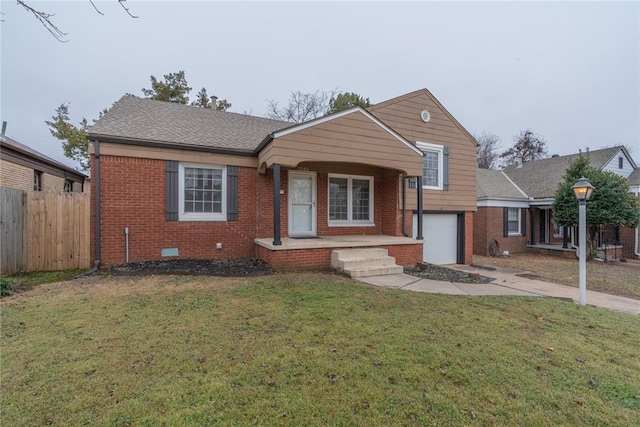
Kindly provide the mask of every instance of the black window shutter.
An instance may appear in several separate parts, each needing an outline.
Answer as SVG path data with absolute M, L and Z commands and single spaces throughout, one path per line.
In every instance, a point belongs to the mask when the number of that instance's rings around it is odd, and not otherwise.
M 443 190 L 448 191 L 449 187 L 449 150 L 447 146 L 444 146 L 443 151 Z
M 238 166 L 227 166 L 227 221 L 238 221 Z
M 504 237 L 508 237 L 509 236 L 508 217 L 508 209 L 509 208 L 505 207 L 503 209 L 503 235 Z
M 527 208 L 521 208 L 521 234 L 522 236 L 526 236 L 526 218 Z
M 178 205 L 179 201 L 178 188 L 178 169 L 179 163 L 176 161 L 165 161 L 166 179 L 166 221 L 178 221 Z

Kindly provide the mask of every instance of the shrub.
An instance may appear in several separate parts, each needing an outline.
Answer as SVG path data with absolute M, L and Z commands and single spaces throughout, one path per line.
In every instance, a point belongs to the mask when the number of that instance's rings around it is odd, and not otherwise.
M 5 296 L 11 295 L 13 292 L 13 286 L 11 282 L 7 279 L 3 277 L 0 277 L 0 296 L 4 297 Z

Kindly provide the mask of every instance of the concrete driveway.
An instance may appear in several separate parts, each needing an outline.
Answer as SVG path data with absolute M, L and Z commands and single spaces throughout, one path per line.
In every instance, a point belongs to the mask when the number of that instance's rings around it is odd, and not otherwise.
M 445 267 L 494 278 L 494 282 L 487 284 L 467 284 L 424 279 L 406 274 L 402 274 L 368 277 L 356 279 L 362 282 L 377 286 L 396 288 L 422 292 L 458 295 L 501 295 L 561 298 L 577 303 L 579 296 L 579 288 L 518 276 L 529 272 L 499 267 L 492 270 L 469 265 L 448 265 Z M 635 315 L 640 315 L 640 300 L 606 294 L 589 290 L 587 285 L 587 304 Z

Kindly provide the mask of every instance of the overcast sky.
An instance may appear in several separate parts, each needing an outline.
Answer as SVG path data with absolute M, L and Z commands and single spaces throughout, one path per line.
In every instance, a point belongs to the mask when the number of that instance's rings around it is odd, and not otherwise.
M 63 156 L 60 141 L 52 137 L 45 122 L 62 102 L 69 102 L 72 121 L 77 124 L 83 116 L 90 120 L 126 93 L 142 96 L 141 88 L 149 88 L 151 74 L 161 79 L 164 74 L 184 70 L 194 98 L 200 87 L 232 103 L 231 111 L 264 116 L 269 98 L 285 103 L 291 91 L 339 90 L 357 92 L 375 103 L 422 88 L 428 88 L 471 134 L 486 132 L 500 136 L 504 150 L 513 144 L 513 136 L 528 128 L 546 139 L 549 153 L 566 154 L 620 144 L 629 146 L 638 165 L 640 158 L 640 2 L 319 2 L 193 2 L 128 0 L 126 4 L 137 19 L 130 18 L 115 0 L 94 1 L 104 15 L 97 14 L 89 0 L 29 2 L 33 7 L 55 14 L 52 21 L 67 34 L 68 43 L 57 42 L 36 19 L 12 0 L 1 0 L 1 120 L 8 122 L 7 135 L 57 160 L 74 165 Z

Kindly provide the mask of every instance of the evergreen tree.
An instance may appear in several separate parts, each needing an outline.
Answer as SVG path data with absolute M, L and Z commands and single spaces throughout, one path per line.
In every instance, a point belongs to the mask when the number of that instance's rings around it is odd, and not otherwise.
M 347 92 L 338 94 L 337 96 L 331 98 L 329 102 L 329 107 L 326 114 L 334 113 L 348 109 L 357 106 L 364 108 L 370 107 L 371 105 L 369 98 L 365 98 L 355 93 Z
M 563 177 L 563 181 L 559 186 L 554 195 L 553 212 L 555 222 L 562 226 L 573 226 L 578 224 L 578 203 L 571 188 L 581 177 L 585 177 L 595 188 L 594 192 L 590 200 L 586 202 L 587 210 L 588 243 L 590 256 L 594 257 L 597 247 L 597 236 L 598 228 L 603 225 L 637 227 L 640 223 L 640 205 L 637 198 L 629 191 L 626 179 L 610 171 L 602 171 L 593 167 L 586 156 L 580 156 L 570 163 Z
M 82 171 L 88 171 L 89 167 L 88 140 L 86 134 L 89 124 L 86 118 L 82 118 L 78 126 L 71 124 L 69 116 L 69 103 L 63 103 L 55 110 L 56 114 L 52 117 L 52 121 L 44 121 L 50 127 L 50 131 L 53 136 L 62 141 L 63 152 L 66 157 L 79 163 Z M 98 114 L 100 118 L 108 111 L 105 109 Z
M 189 102 L 188 95 L 192 88 L 188 86 L 184 71 L 180 71 L 164 75 L 164 81 L 158 81 L 154 75 L 150 76 L 151 82 L 151 89 L 142 89 L 143 94 L 148 98 L 162 101 L 186 104 Z

